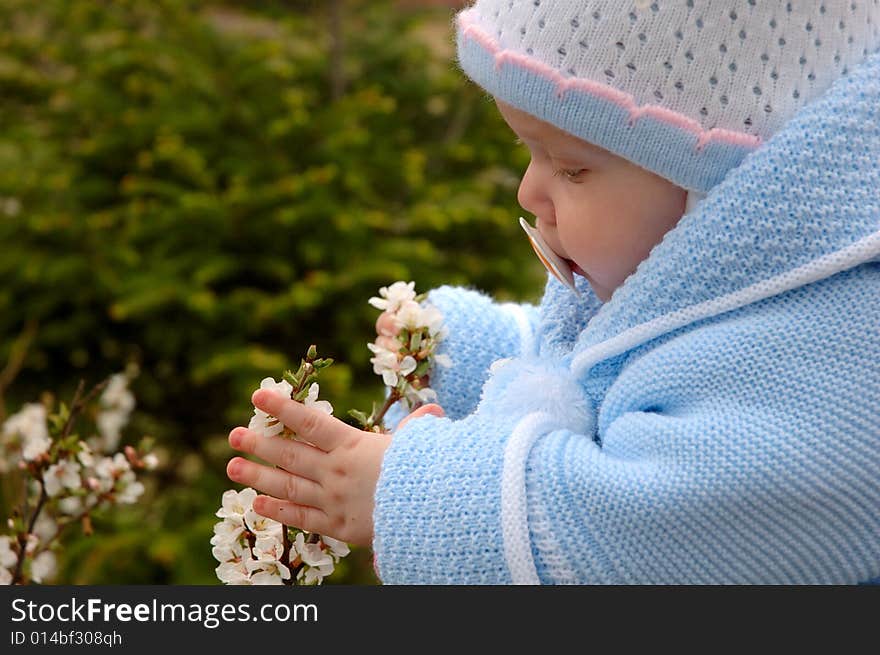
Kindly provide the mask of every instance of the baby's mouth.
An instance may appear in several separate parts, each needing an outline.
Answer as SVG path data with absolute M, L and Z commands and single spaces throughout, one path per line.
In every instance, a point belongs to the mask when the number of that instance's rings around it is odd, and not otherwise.
M 583 277 L 587 278 L 587 275 L 583 269 L 575 262 L 569 259 L 564 260 L 566 261 L 572 271 L 572 272 L 576 273 Z

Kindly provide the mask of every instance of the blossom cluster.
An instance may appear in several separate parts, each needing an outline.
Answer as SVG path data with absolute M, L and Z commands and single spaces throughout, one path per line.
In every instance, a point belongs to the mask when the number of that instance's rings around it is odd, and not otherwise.
M 223 520 L 215 525 L 211 551 L 220 564 L 215 570 L 219 579 L 226 584 L 320 584 L 350 550 L 344 542 L 287 526 L 256 514 L 251 507 L 257 492 L 249 488 L 239 492 L 231 490 L 224 493 L 221 508 L 216 515 Z M 383 431 L 383 415 L 393 403 L 403 399 L 411 409 L 436 399 L 436 395 L 429 385 L 429 370 L 432 365 L 451 366 L 449 356 L 436 353 L 437 345 L 447 335 L 441 312 L 415 293 L 414 282 L 399 281 L 379 290 L 379 296 L 368 299 L 371 305 L 383 311 L 388 318 L 382 325 L 387 325 L 368 347 L 374 355 L 370 362 L 389 390 L 384 407 L 378 410 L 375 404 L 370 415 L 355 409 L 348 412 L 368 431 Z M 318 359 L 313 345 L 296 373 L 286 372 L 281 382 L 269 376 L 261 381 L 260 387 L 332 415 L 334 407 L 326 400 L 318 400 L 319 386 L 315 381 L 318 371 L 332 363 L 329 359 Z M 295 434 L 274 416 L 255 407 L 247 428 L 262 438 L 296 438 Z
M 135 503 L 144 491 L 144 485 L 137 478 L 137 471 L 155 469 L 159 459 L 144 446 L 139 451 L 128 445 L 123 451 L 110 454 L 102 447 L 108 443 L 118 444 L 120 432 L 125 426 L 134 404 L 134 398 L 127 388 L 128 376 L 118 373 L 92 391 L 104 388 L 98 402 L 95 424 L 98 433 L 85 440 L 72 432 L 78 413 L 85 409 L 85 403 L 76 401 L 70 410 L 62 403 L 60 410 L 52 415 L 42 403 L 29 403 L 5 420 L 0 428 L 0 473 L 24 475 L 24 496 L 6 525 L 14 534 L 0 536 L 0 584 L 24 583 L 30 581 L 41 583 L 51 578 L 56 570 L 56 552 L 61 548 L 60 537 L 67 526 L 80 522 L 88 533 L 91 528 L 89 517 L 98 507 Z
M 220 563 L 215 572 L 222 582 L 233 585 L 279 585 L 294 580 L 301 585 L 316 585 L 333 572 L 340 559 L 349 553 L 349 547 L 344 542 L 284 526 L 277 521 L 257 514 L 251 506 L 258 493 L 249 487 L 241 491 L 227 490 L 222 497 L 222 506 L 215 514 L 223 520 L 214 525 L 214 535 L 211 540 L 213 557 Z M 285 549 L 285 529 L 290 546 Z
M 370 359 L 375 374 L 382 376 L 384 384 L 406 401 L 410 409 L 436 400 L 436 393 L 428 385 L 428 372 L 432 363 L 446 367 L 452 366 L 452 362 L 448 355 L 435 353 L 436 346 L 446 335 L 442 314 L 435 306 L 424 302 L 416 295 L 413 282 L 398 281 L 389 286 L 380 288 L 380 296 L 369 298 L 369 303 L 390 317 L 389 327 L 382 329 L 375 341 L 366 345 L 375 356 Z
M 129 422 L 130 415 L 135 405 L 135 399 L 132 393 L 127 389 L 128 379 L 124 373 L 112 375 L 100 399 L 100 410 L 97 416 L 96 421 L 101 441 L 99 448 L 105 452 L 110 452 L 116 449 L 119 443 L 122 428 Z
M 212 554 L 220 563 L 215 572 L 220 580 L 227 584 L 321 584 L 324 578 L 334 572 L 336 563 L 350 551 L 344 542 L 290 527 L 255 513 L 251 506 L 257 493 L 249 488 L 239 492 L 230 489 L 223 494 L 221 507 L 215 514 L 223 520 L 215 525 Z M 327 400 L 318 400 L 319 384 L 313 381 L 317 370 L 327 365 L 330 360 L 315 360 L 315 351 L 311 348 L 297 373 L 286 373 L 287 378 L 277 382 L 272 376 L 261 380 L 260 389 L 267 389 L 283 397 L 296 399 L 306 405 L 332 415 L 333 407 Z M 293 434 L 279 419 L 255 407 L 248 428 L 262 438 L 296 438 Z

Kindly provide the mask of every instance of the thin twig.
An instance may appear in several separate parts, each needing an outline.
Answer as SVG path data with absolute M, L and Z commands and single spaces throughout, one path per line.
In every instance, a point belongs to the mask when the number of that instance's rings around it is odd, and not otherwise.
M 34 528 L 38 516 L 48 496 L 45 490 L 45 486 L 41 481 L 41 492 L 36 506 L 28 524 L 26 532 L 18 534 L 19 547 L 18 560 L 13 574 L 12 585 L 16 584 L 20 582 L 25 558 L 25 552 L 28 538 Z
M 387 412 L 393 404 L 402 398 L 402 396 L 396 388 L 394 387 L 379 412 L 375 417 L 371 417 L 370 426 L 381 424 L 382 420 Z

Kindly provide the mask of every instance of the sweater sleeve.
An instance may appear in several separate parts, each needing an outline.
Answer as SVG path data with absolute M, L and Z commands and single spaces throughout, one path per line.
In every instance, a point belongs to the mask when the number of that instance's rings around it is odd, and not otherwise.
M 877 421 L 880 390 L 876 329 L 880 321 L 879 303 L 865 303 L 866 292 L 876 293 L 878 279 L 854 293 L 866 268 L 786 293 L 771 302 L 752 305 L 646 344 L 617 363 L 618 371 L 593 406 L 588 380 L 572 380 L 566 367 L 535 359 L 514 361 L 492 373 L 475 413 L 461 420 L 428 416 L 410 422 L 397 434 L 385 457 L 376 497 L 374 545 L 383 581 L 394 583 L 685 583 L 857 583 L 880 575 L 880 486 L 875 481 L 880 458 L 880 432 Z
M 436 354 L 448 356 L 453 364 L 449 367 L 435 365 L 430 372 L 430 386 L 437 393 L 438 401 L 449 418 L 461 418 L 474 410 L 491 364 L 498 359 L 514 357 L 534 349 L 538 319 L 538 307 L 528 303 L 498 303 L 482 292 L 465 288 L 445 285 L 429 291 L 427 301 L 437 307 L 443 315 L 447 334 L 438 345 Z M 385 423 L 392 430 L 407 413 L 405 402 L 398 402 L 386 412 Z

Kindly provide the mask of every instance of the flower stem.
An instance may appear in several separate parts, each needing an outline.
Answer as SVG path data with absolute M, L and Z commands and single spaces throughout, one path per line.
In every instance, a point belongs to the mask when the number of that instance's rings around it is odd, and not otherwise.
M 390 393 L 384 404 L 376 416 L 370 418 L 369 428 L 377 424 L 381 424 L 384 416 L 393 404 L 403 397 L 396 388 L 392 388 Z
M 290 395 L 291 399 L 296 399 L 296 397 L 305 387 L 306 382 L 308 381 L 311 373 L 315 371 L 313 363 L 314 359 L 311 355 L 315 348 L 312 345 L 307 353 L 303 363 L 297 373 L 300 377 L 299 382 L 292 390 Z M 290 542 L 288 526 L 282 522 L 282 531 L 283 549 L 281 559 L 281 564 L 290 568 L 290 562 L 291 542 Z M 288 585 L 295 584 L 295 575 L 292 570 L 290 579 L 282 582 Z
M 288 526 L 282 523 L 283 547 L 281 564 L 289 567 L 289 556 L 291 545 Z M 294 584 L 295 578 L 292 573 L 291 576 L 288 580 L 283 580 L 283 584 L 290 585 Z
M 26 531 L 18 534 L 19 552 L 13 575 L 12 584 L 16 584 L 22 582 L 22 574 L 25 557 L 25 551 L 28 539 L 33 530 L 40 513 L 48 497 L 40 474 L 36 479 L 40 484 L 40 494 L 36 505 L 28 523 Z M 83 390 L 85 385 L 85 380 L 81 378 L 74 394 L 69 413 L 59 437 L 62 441 L 68 437 L 79 413 L 84 409 L 94 396 L 102 390 L 109 382 L 109 378 L 94 386 L 86 396 L 82 397 Z M 29 471 L 38 475 L 45 464 L 45 462 L 35 470 Z M 27 493 L 25 488 L 25 508 L 27 504 Z
M 290 579 L 286 584 L 294 584 L 298 574 L 305 566 L 305 562 L 302 562 L 294 568 L 291 569 L 291 575 Z M 320 539 L 320 535 L 316 533 L 311 533 L 305 538 L 305 543 L 312 544 L 317 543 Z
M 28 523 L 26 532 L 18 534 L 19 550 L 18 556 L 11 584 L 18 584 L 22 578 L 22 571 L 25 558 L 25 553 L 28 537 L 32 532 L 39 514 L 48 497 L 42 482 L 40 482 L 41 488 L 40 496 Z

